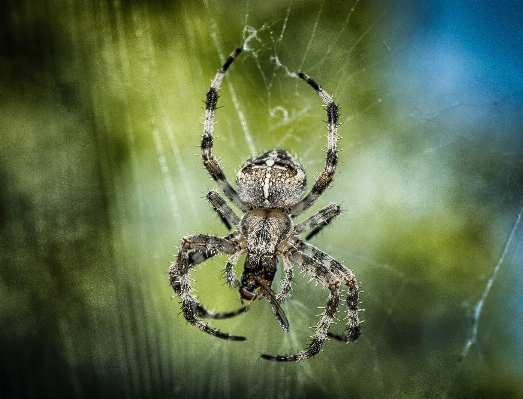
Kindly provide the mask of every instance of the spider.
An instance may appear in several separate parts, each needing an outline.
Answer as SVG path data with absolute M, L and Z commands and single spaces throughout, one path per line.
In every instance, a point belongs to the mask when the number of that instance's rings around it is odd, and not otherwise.
M 186 236 L 182 239 L 176 261 L 171 264 L 169 272 L 170 285 L 181 299 L 181 305 L 184 317 L 192 325 L 209 334 L 226 340 L 243 341 L 246 337 L 230 335 L 213 328 L 203 322 L 201 318 L 220 319 L 236 316 L 246 311 L 248 306 L 226 313 L 215 313 L 207 310 L 201 305 L 193 294 L 189 272 L 192 268 L 217 254 L 231 254 L 225 266 L 225 279 L 229 285 L 238 289 L 242 301 L 266 298 L 283 330 L 288 332 L 289 322 L 280 305 L 289 295 L 294 275 L 292 265 L 296 266 L 330 291 L 328 300 L 309 346 L 299 353 L 288 355 L 260 355 L 265 359 L 277 361 L 297 361 L 310 358 L 319 352 L 327 336 L 346 342 L 352 342 L 360 336 L 360 324 L 358 316 L 359 291 L 357 281 L 352 271 L 324 252 L 300 239 L 299 234 L 311 230 L 306 239 L 310 239 L 340 214 L 340 206 L 332 203 L 298 224 L 292 223 L 295 218 L 311 207 L 332 181 L 337 161 L 337 149 L 339 108 L 319 84 L 303 73 L 297 74 L 316 91 L 326 108 L 328 123 L 328 144 L 324 171 L 317 178 L 310 192 L 305 197 L 306 185 L 306 173 L 295 158 L 285 151 L 274 149 L 246 162 L 236 175 L 236 191 L 230 184 L 212 152 L 214 120 L 218 97 L 217 93 L 226 72 L 242 49 L 238 48 L 229 57 L 215 76 L 207 93 L 204 120 L 204 129 L 201 147 L 204 166 L 229 200 L 244 213 L 240 218 L 215 189 L 207 194 L 207 199 L 225 225 L 230 229 L 234 226 L 235 231 L 223 237 L 199 234 Z M 343 335 L 335 334 L 328 331 L 340 305 L 341 285 L 347 286 L 347 333 Z M 277 295 L 271 288 L 278 264 L 278 257 L 282 261 L 284 274 Z M 239 280 L 232 269 L 243 254 L 246 254 L 243 272 Z

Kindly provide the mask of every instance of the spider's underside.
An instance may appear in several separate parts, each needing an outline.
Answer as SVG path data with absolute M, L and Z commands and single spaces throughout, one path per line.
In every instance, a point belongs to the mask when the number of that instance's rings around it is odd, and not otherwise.
M 219 193 L 213 190 L 206 197 L 226 226 L 236 230 L 224 237 L 200 234 L 183 237 L 176 261 L 171 264 L 169 273 L 170 283 L 176 293 L 181 299 L 183 315 L 187 321 L 201 330 L 219 338 L 236 341 L 246 340 L 244 336 L 233 336 L 210 327 L 199 319 L 204 318 L 218 319 L 232 317 L 244 312 L 246 307 L 227 313 L 215 313 L 207 311 L 194 296 L 190 284 L 189 270 L 218 253 L 231 254 L 225 266 L 225 277 L 228 284 L 238 289 L 242 299 L 250 300 L 266 297 L 279 323 L 286 332 L 290 326 L 280 305 L 289 295 L 293 278 L 293 265 L 297 266 L 305 273 L 325 286 L 330 292 L 328 301 L 308 348 L 294 355 L 261 355 L 266 359 L 280 361 L 296 361 L 309 358 L 318 353 L 327 336 L 346 342 L 352 342 L 360 336 L 360 324 L 358 316 L 359 291 L 357 281 L 352 271 L 327 254 L 299 238 L 299 234 L 311 230 L 307 239 L 315 235 L 341 212 L 338 204 L 330 204 L 302 222 L 295 225 L 292 220 L 309 208 L 331 183 L 337 162 L 337 151 L 336 147 L 339 109 L 330 96 L 313 80 L 303 73 L 298 75 L 318 93 L 326 108 L 328 121 L 328 142 L 325 168 L 316 180 L 310 192 L 304 197 L 306 186 L 306 176 L 304 170 L 294 157 L 282 150 L 271 150 L 246 163 L 237 174 L 235 191 L 225 176 L 218 162 L 212 153 L 214 120 L 218 97 L 217 92 L 228 68 L 242 50 L 237 48 L 230 56 L 215 77 L 207 94 L 203 136 L 201 145 L 203 161 L 207 170 L 229 200 L 244 213 L 239 218 Z M 342 285 L 347 286 L 347 333 L 343 335 L 328 333 L 329 328 L 339 307 Z M 284 276 L 277 294 L 270 288 L 276 271 L 278 257 L 283 262 Z M 232 269 L 242 254 L 246 254 L 243 273 L 239 280 Z

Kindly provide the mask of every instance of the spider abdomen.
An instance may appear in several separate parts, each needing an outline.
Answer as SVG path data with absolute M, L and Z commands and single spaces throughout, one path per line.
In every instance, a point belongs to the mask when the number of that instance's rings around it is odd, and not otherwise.
M 306 176 L 304 170 L 295 158 L 285 151 L 279 150 L 273 150 L 263 154 L 252 160 L 247 162 L 237 174 L 237 192 L 241 200 L 249 205 L 253 208 L 274 208 L 285 209 L 299 202 L 305 193 L 306 185 Z

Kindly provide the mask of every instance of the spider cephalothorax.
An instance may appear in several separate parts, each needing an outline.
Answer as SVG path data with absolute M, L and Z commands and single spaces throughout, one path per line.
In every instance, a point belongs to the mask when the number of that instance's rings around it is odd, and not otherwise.
M 278 321 L 286 332 L 289 328 L 289 323 L 280 305 L 289 295 L 294 274 L 292 265 L 298 266 L 302 271 L 321 283 L 330 291 L 330 295 L 309 347 L 298 354 L 281 356 L 261 355 L 265 359 L 281 361 L 296 361 L 312 357 L 319 352 L 327 335 L 345 342 L 355 341 L 360 334 L 358 312 L 359 294 L 357 281 L 353 273 L 329 255 L 302 240 L 298 235 L 311 229 L 306 238 L 310 239 L 340 213 L 340 206 L 332 203 L 302 222 L 294 225 L 294 218 L 309 208 L 331 183 L 337 162 L 337 152 L 336 147 L 339 109 L 332 99 L 314 80 L 302 73 L 297 75 L 315 89 L 326 107 L 328 122 L 328 142 L 325 168 L 316 180 L 310 192 L 304 197 L 306 189 L 306 175 L 301 165 L 287 151 L 271 150 L 245 163 L 236 176 L 236 190 L 230 185 L 216 159 L 212 154 L 214 119 L 218 97 L 217 92 L 228 68 L 242 50 L 238 48 L 228 59 L 215 77 L 207 94 L 203 136 L 202 141 L 202 156 L 205 167 L 230 201 L 244 213 L 239 218 L 217 191 L 211 191 L 206 197 L 226 226 L 235 230 L 224 238 L 210 235 L 192 235 L 183 238 L 176 261 L 171 264 L 169 275 L 171 285 L 181 300 L 183 314 L 186 320 L 203 331 L 223 339 L 239 341 L 246 338 L 239 336 L 232 336 L 212 328 L 199 319 L 206 318 L 220 319 L 235 316 L 244 312 L 246 307 L 227 313 L 215 313 L 207 311 L 192 294 L 189 273 L 190 269 L 219 253 L 231 255 L 225 266 L 225 277 L 228 284 L 238 289 L 241 298 L 250 301 L 256 298 L 267 298 Z M 329 328 L 339 307 L 342 285 L 347 286 L 347 335 L 330 334 Z M 279 259 L 283 262 L 284 276 L 277 294 L 273 291 L 272 286 Z M 243 272 L 239 280 L 232 269 L 242 254 L 246 254 Z

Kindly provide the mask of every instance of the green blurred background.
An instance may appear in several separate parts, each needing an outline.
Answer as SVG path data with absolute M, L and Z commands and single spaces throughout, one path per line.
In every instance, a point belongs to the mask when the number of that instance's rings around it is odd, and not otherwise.
M 519 217 L 523 203 L 523 56 L 522 9 L 516 2 L 458 1 L 294 1 L 286 2 L 195 1 L 11 0 L 0 4 L 0 259 L 0 386 L 2 397 L 155 397 L 344 398 L 523 397 L 523 271 L 523 226 Z M 352 268 L 362 285 L 363 336 L 352 345 L 326 341 L 324 351 L 311 360 L 283 365 L 260 359 L 260 353 L 294 353 L 304 348 L 328 293 L 297 272 L 292 298 L 284 305 L 292 331 L 283 333 L 265 300 L 254 303 L 246 315 L 210 324 L 220 330 L 248 337 L 246 342 L 226 342 L 202 333 L 185 322 L 168 283 L 167 270 L 182 236 L 198 232 L 222 235 L 228 233 L 203 198 L 214 187 L 198 157 L 205 92 L 227 54 L 240 45 L 245 49 L 224 80 L 217 118 L 215 149 L 230 180 L 246 158 L 276 146 L 298 155 L 311 180 L 324 166 L 325 116 L 316 93 L 292 74 L 302 70 L 316 79 L 341 105 L 340 162 L 334 185 L 303 218 L 331 202 L 341 203 L 345 213 L 312 242 Z M 211 309 L 232 310 L 238 306 L 238 293 L 225 286 L 221 274 L 227 258 L 221 256 L 198 267 L 193 275 L 200 299 Z

